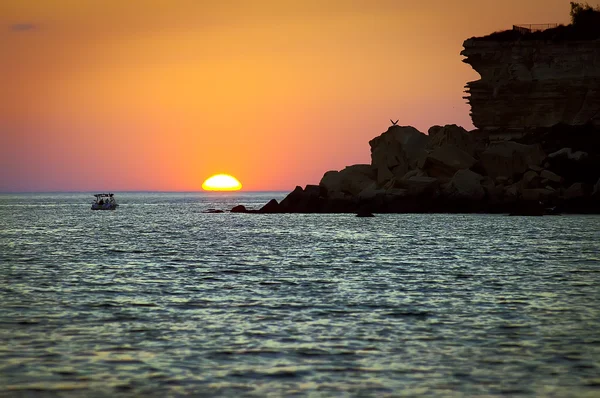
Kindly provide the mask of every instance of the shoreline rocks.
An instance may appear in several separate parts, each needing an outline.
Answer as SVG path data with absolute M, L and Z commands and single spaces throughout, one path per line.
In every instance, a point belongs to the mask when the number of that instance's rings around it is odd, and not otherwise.
M 509 141 L 490 141 L 488 136 L 476 130 L 469 132 L 456 125 L 436 126 L 429 129 L 430 135 L 423 134 L 412 126 L 394 126 L 369 142 L 371 149 L 371 164 L 350 165 L 339 171 L 327 171 L 318 185 L 298 186 L 279 203 L 273 199 L 258 210 L 250 210 L 238 205 L 230 211 L 237 213 L 353 213 L 363 215 L 375 213 L 502 213 L 528 215 L 567 213 L 600 213 L 600 147 L 590 145 L 585 155 L 567 146 L 551 152 L 552 146 L 546 144 L 542 138 L 537 142 L 528 136 L 525 142 Z M 575 127 L 563 126 L 560 141 L 568 145 L 570 135 L 581 141 L 581 134 L 574 134 Z M 579 179 L 572 162 L 584 162 L 586 167 L 584 175 Z M 600 131 L 594 131 L 589 140 L 597 140 Z M 545 137 L 543 133 L 538 131 L 539 137 Z

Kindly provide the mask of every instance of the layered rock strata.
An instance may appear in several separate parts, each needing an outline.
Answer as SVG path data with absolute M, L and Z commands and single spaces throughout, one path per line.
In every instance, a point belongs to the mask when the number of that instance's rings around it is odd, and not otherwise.
M 498 41 L 487 38 L 470 38 L 463 43 L 464 49 L 460 54 L 466 57 L 463 61 L 473 67 L 481 76 L 480 80 L 469 82 L 466 86 L 467 99 L 471 106 L 471 115 L 474 126 L 482 130 L 498 130 L 511 132 L 541 127 L 550 127 L 560 123 L 575 126 L 583 125 L 589 122 L 600 123 L 600 40 L 580 40 L 576 41 L 564 40 L 553 41 L 547 40 L 530 40 Z

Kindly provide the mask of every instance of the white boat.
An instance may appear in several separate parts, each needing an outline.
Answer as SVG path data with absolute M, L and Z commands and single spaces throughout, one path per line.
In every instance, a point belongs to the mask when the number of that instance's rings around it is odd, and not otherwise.
M 114 194 L 110 193 L 102 193 L 100 194 L 94 194 L 95 199 L 92 205 L 91 210 L 115 210 L 118 206 L 118 205 L 114 197 Z

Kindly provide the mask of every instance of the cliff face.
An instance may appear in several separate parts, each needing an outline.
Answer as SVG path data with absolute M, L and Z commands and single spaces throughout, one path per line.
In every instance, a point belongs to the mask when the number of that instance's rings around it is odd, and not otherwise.
M 560 123 L 577 126 L 585 124 L 591 121 L 595 124 L 600 124 L 600 40 L 574 41 L 524 40 L 510 41 L 497 41 L 472 38 L 463 42 L 464 50 L 460 53 L 467 58 L 462 61 L 473 67 L 481 76 L 480 80 L 467 83 L 466 87 L 467 99 L 471 106 L 471 115 L 473 123 L 477 128 L 484 130 L 501 130 L 516 131 L 542 127 L 549 127 Z

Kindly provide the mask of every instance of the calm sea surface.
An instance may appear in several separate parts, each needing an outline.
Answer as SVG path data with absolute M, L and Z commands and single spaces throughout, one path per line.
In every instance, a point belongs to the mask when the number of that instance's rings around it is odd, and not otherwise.
M 511 217 L 499 215 L 379 215 L 374 218 L 357 218 L 351 215 L 288 215 L 206 214 L 201 211 L 211 208 L 227 210 L 239 203 L 256 209 L 273 197 L 281 199 L 285 193 L 208 194 L 204 193 L 116 193 L 121 206 L 115 211 L 90 211 L 91 194 L 0 194 L 0 396 L 262 396 L 528 396 L 600 396 L 600 216 Z

